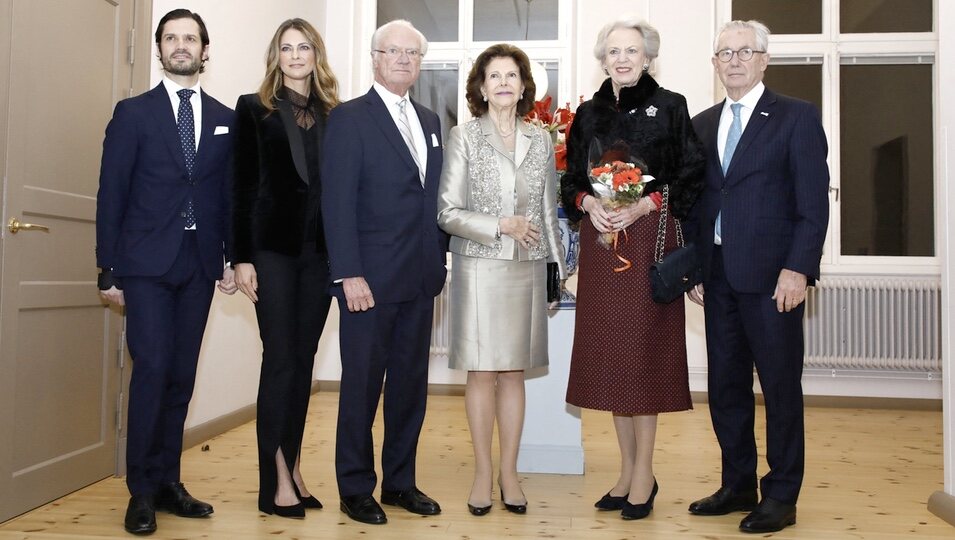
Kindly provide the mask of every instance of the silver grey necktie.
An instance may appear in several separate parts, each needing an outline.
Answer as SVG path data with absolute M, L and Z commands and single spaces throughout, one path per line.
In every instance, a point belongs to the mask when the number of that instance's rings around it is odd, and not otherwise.
M 399 130 L 404 140 L 419 171 L 419 176 L 422 186 L 424 183 L 424 172 L 412 134 L 406 108 L 407 104 L 407 99 L 402 99 L 398 102 L 399 110 L 399 120 L 398 124 Z

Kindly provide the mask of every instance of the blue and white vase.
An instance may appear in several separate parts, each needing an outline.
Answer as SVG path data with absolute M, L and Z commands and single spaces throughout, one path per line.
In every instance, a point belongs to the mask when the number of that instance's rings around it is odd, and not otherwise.
M 580 241 L 579 236 L 579 227 L 571 225 L 563 208 L 558 205 L 558 226 L 560 234 L 560 240 L 563 246 L 565 255 L 566 270 L 568 279 L 577 271 L 579 260 Z M 566 289 L 564 281 L 561 281 L 561 295 L 557 309 L 575 309 L 576 305 L 576 298 L 574 294 Z

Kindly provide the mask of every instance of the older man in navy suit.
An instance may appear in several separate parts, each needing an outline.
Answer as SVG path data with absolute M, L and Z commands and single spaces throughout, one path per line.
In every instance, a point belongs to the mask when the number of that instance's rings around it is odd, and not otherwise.
M 177 9 L 163 16 L 155 35 L 165 79 L 150 92 L 119 102 L 106 130 L 97 203 L 97 264 L 100 268 L 99 290 L 106 301 L 126 306 L 127 340 L 133 361 L 128 410 L 127 484 L 131 495 L 124 523 L 128 532 L 145 535 L 156 531 L 156 508 L 184 517 L 205 517 L 213 512 L 212 506 L 192 497 L 180 481 L 180 463 L 184 423 L 194 384 L 200 346 L 217 278 L 222 291 L 232 295 L 236 289 L 231 268 L 223 271 L 227 221 L 229 214 L 229 167 L 231 163 L 233 112 L 199 89 L 199 75 L 208 56 L 209 37 L 203 19 L 186 9 Z
M 796 522 L 796 504 L 804 473 L 804 437 L 802 388 L 803 344 L 802 320 L 807 286 L 817 279 L 828 219 L 828 190 L 827 141 L 816 109 L 811 104 L 772 92 L 761 83 L 768 64 L 768 28 L 756 21 L 734 21 L 724 25 L 717 36 L 713 64 L 727 92 L 727 99 L 693 118 L 693 124 L 704 145 L 707 161 L 704 192 L 693 213 L 704 272 L 703 283 L 690 293 L 690 299 L 704 306 L 708 363 L 708 388 L 711 417 L 722 452 L 722 482 L 717 493 L 691 504 L 688 511 L 697 515 L 721 515 L 736 511 L 752 511 L 740 522 L 741 531 L 755 533 L 777 531 Z M 762 496 L 757 504 L 757 452 L 754 433 L 753 369 L 755 365 L 766 406 L 768 473 L 758 482 Z
M 418 489 L 414 480 L 417 443 L 425 413 L 433 300 L 445 285 L 447 237 L 437 226 L 437 189 L 442 163 L 440 120 L 433 112 L 409 98 L 408 91 L 419 75 L 421 58 L 427 50 L 427 39 L 408 22 L 399 20 L 382 25 L 373 35 L 371 51 L 376 83 L 367 94 L 336 107 L 329 116 L 324 139 L 322 211 L 331 269 L 332 291 L 339 301 L 342 368 L 336 449 L 336 470 L 342 510 L 354 520 L 372 524 L 385 524 L 387 516 L 372 495 L 377 483 L 371 432 L 381 392 L 384 385 L 384 438 L 382 452 L 381 502 L 424 515 L 439 514 L 440 506 Z

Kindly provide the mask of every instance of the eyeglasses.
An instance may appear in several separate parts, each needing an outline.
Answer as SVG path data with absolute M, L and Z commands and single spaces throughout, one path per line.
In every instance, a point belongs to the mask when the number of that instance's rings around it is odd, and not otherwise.
M 410 59 L 414 60 L 423 56 L 420 50 L 412 48 L 406 49 L 400 49 L 395 47 L 391 47 L 383 50 L 379 49 L 373 49 L 372 52 L 382 53 L 391 58 L 397 58 L 404 54 L 406 54 Z
M 716 52 L 715 55 L 721 62 L 726 63 L 730 62 L 734 54 L 737 55 L 740 61 L 745 62 L 751 60 L 756 53 L 763 54 L 767 51 L 760 51 L 747 47 L 737 50 L 733 50 L 728 48 Z

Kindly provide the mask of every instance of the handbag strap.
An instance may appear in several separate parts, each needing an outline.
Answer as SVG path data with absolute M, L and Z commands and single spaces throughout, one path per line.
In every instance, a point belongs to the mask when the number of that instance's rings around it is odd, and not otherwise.
M 668 214 L 669 186 L 665 183 L 662 187 L 662 204 L 660 212 L 658 231 L 655 249 L 655 262 L 662 262 L 663 258 L 665 244 L 666 230 L 666 221 Z M 678 246 L 683 246 L 685 245 L 680 222 L 675 216 L 674 219 Z

